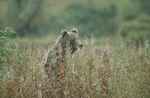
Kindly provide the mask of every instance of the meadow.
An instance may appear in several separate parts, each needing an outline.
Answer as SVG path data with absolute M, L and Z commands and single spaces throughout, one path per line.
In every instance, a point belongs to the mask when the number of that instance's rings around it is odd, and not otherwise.
M 59 88 L 53 88 L 51 83 L 44 78 L 45 76 L 43 64 L 44 64 L 43 58 L 46 56 L 48 48 L 51 48 L 54 42 L 55 42 L 56 36 L 49 36 L 45 38 L 19 38 L 15 39 L 13 44 L 12 42 L 9 46 L 13 48 L 7 59 L 7 64 L 3 67 L 3 71 L 1 75 L 0 86 L 0 98 L 62 98 L 58 90 L 63 88 L 64 98 L 150 98 L 150 72 L 149 74 L 150 68 L 150 49 L 149 45 L 145 44 L 144 46 L 138 48 L 133 45 L 128 46 L 126 41 L 122 37 L 118 36 L 112 37 L 104 37 L 100 39 L 92 38 L 89 39 L 85 38 L 81 39 L 84 46 L 81 50 L 75 53 L 73 57 L 68 56 L 66 64 L 64 84 Z
M 0 98 L 150 98 L 150 0 L 60 0 L 0 0 Z M 73 27 L 78 28 L 83 46 L 83 48 L 71 55 L 67 54 L 65 64 L 65 75 L 64 79 L 60 85 L 47 79 L 44 69 L 45 60 L 48 54 L 48 49 L 52 48 L 57 38 L 60 34 L 59 32 L 64 29 L 70 30 Z

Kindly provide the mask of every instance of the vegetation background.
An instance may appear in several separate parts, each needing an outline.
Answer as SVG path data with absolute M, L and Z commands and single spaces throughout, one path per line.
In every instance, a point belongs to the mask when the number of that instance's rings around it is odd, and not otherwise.
M 49 83 L 43 79 L 44 74 L 42 61 L 47 51 L 48 47 L 51 47 L 55 40 L 61 29 L 73 27 L 74 26 L 79 28 L 84 48 L 72 58 L 68 58 L 66 70 L 67 70 L 66 75 L 64 89 L 65 98 L 141 98 L 150 98 L 150 0 L 60 0 L 0 0 L 0 98 L 60 98 L 56 95 L 57 90 L 51 87 Z

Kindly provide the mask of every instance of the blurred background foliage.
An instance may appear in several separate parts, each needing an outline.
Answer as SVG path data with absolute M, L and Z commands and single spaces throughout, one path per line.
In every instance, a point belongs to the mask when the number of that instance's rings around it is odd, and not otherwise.
M 16 32 L 13 31 L 8 28 L 4 29 L 6 30 L 1 30 L 0 33 L 0 70 L 1 74 L 0 75 L 0 79 L 5 78 L 3 77 L 5 73 L 5 76 L 8 76 L 6 74 L 8 70 L 9 64 L 11 63 L 10 56 L 12 56 L 12 53 L 15 52 L 16 48 L 15 45 L 16 47 L 14 40 L 12 39 L 16 38 Z
M 90 35 L 92 34 L 96 36 L 107 35 L 111 35 L 121 29 L 119 28 L 123 28 L 125 27 L 121 25 L 127 22 L 132 24 L 132 21 L 138 21 L 137 17 L 138 18 L 146 18 L 142 16 L 148 15 L 147 16 L 147 20 L 149 17 L 150 12 L 149 8 L 150 2 L 149 0 L 61 0 L 63 1 L 55 0 L 0 0 L 0 28 L 9 27 L 13 28 L 18 34 L 22 36 L 31 34 L 34 35 L 46 35 L 44 34 L 59 32 L 60 29 L 70 26 L 76 26 L 80 28 L 82 34 L 86 35 L 86 34 Z M 141 26 L 145 24 L 140 24 Z

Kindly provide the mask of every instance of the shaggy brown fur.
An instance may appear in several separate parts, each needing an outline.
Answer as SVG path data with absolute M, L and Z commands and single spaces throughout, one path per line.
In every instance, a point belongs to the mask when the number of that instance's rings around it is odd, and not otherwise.
M 47 61 L 45 65 L 45 71 L 49 79 L 55 80 L 59 80 L 64 78 L 65 74 L 65 59 L 66 53 L 70 53 L 71 55 L 75 53 L 75 51 L 82 47 L 82 45 L 80 41 L 79 40 L 79 34 L 78 29 L 74 28 L 70 30 L 69 31 L 65 30 L 61 32 L 61 34 L 56 41 L 56 42 L 52 50 L 49 51 Z

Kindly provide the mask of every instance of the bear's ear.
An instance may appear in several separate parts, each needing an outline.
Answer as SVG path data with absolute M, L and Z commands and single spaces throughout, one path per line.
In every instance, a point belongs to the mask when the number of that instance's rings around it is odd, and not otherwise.
M 61 30 L 62 37 L 65 37 L 67 33 L 66 29 L 65 31 L 64 29 L 62 32 Z

